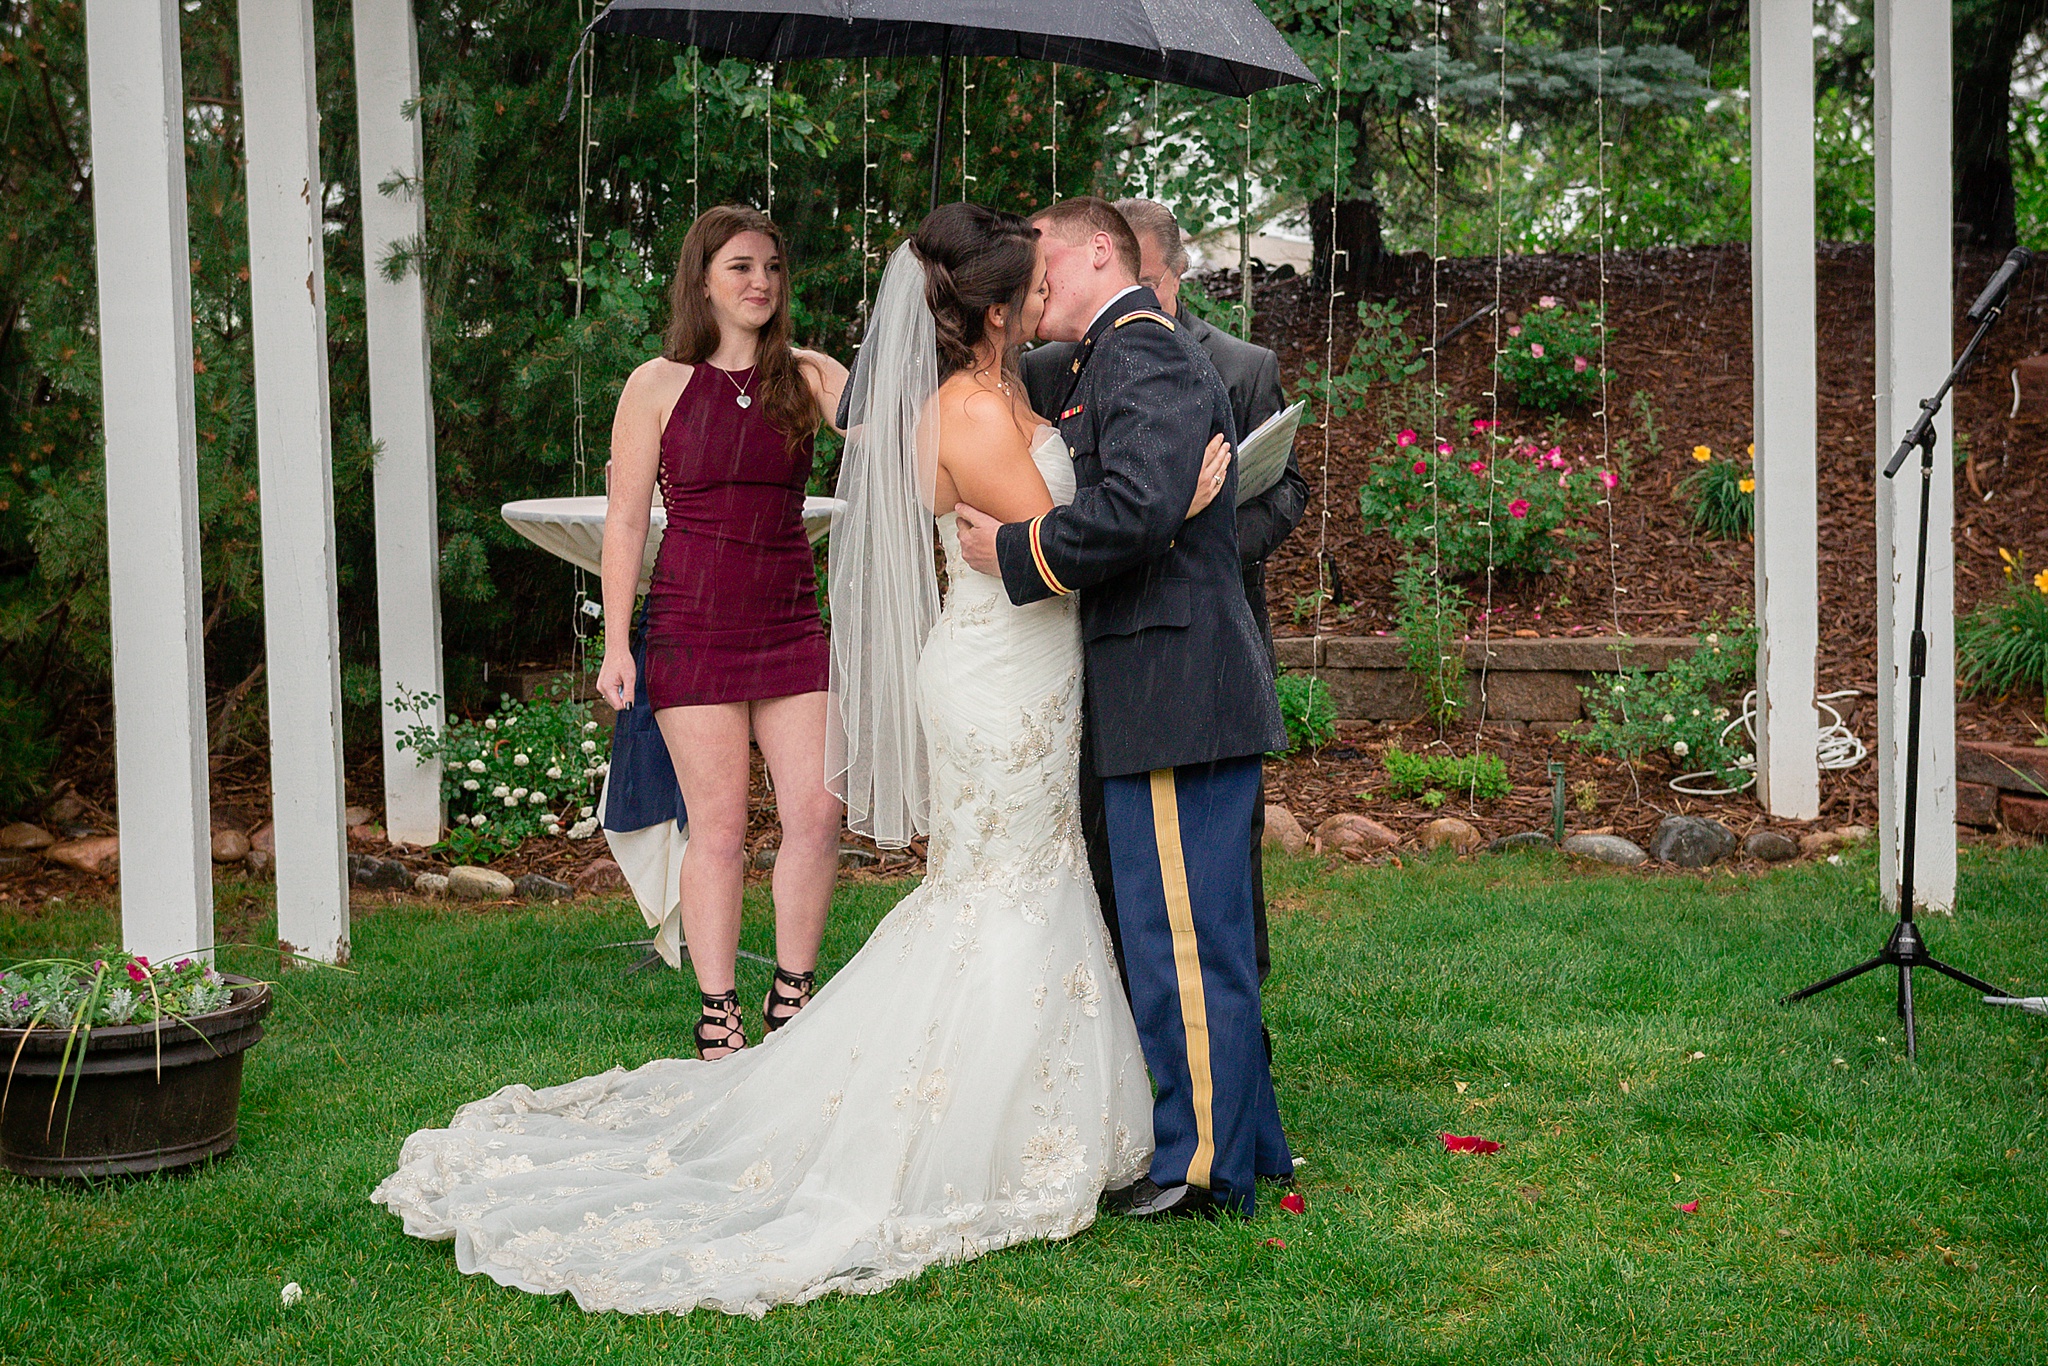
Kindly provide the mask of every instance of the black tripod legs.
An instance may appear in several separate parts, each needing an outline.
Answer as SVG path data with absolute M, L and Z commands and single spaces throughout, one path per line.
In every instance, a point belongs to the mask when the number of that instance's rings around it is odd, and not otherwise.
M 1788 1005 L 1829 990 L 1874 969 L 1889 965 L 1892 960 L 1885 953 L 1799 990 L 1782 998 L 1780 1003 Z
M 1912 972 L 1917 967 L 1935 970 L 1985 995 L 1999 995 L 1999 989 L 1970 974 L 1933 958 L 1928 953 L 1913 921 L 1903 920 L 1896 925 L 1880 955 L 1782 998 L 1780 1004 L 1790 1004 L 1821 993 L 1877 968 L 1894 965 L 1899 971 L 1896 1004 L 1897 1013 L 1904 1022 L 1908 1058 L 1917 1055 L 1917 1040 L 1913 1001 Z

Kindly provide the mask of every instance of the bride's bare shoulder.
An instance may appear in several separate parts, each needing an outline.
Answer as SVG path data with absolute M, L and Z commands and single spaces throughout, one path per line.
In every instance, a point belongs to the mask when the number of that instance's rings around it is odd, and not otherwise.
M 974 377 L 962 371 L 944 380 L 937 394 L 941 422 L 940 443 L 942 453 L 949 455 L 955 452 L 999 458 L 1021 454 L 1028 458 L 1032 425 L 1027 411 L 1009 395 L 976 381 Z

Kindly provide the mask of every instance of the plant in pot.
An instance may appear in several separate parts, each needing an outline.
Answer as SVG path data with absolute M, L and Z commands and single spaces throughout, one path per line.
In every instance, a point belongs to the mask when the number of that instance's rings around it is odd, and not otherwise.
M 235 1147 L 243 1052 L 260 1040 L 272 997 L 268 983 L 223 974 L 198 957 L 154 966 L 141 956 L 122 954 L 92 961 L 44 958 L 0 971 L 0 1056 L 5 1058 L 4 1082 L 0 1082 L 0 1165 L 22 1176 L 87 1177 L 142 1173 L 188 1166 Z

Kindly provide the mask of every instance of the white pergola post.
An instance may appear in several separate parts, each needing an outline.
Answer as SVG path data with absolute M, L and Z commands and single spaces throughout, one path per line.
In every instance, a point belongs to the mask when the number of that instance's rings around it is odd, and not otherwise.
M 342 776 L 336 569 L 324 295 L 324 263 L 311 0 L 240 0 L 239 31 L 247 163 L 256 421 L 261 496 L 266 644 L 280 938 L 292 949 L 323 961 L 345 961 L 349 947 Z
M 1759 638 L 1757 668 L 1757 791 L 1765 810 L 1780 818 L 1806 820 L 1819 815 L 1818 715 L 1814 705 L 1818 627 L 1816 448 L 1816 276 L 1814 242 L 1814 101 L 1812 15 L 1810 0 L 1751 0 L 1752 270 L 1755 477 L 1754 578 Z
M 178 0 L 87 0 L 86 21 L 105 451 L 123 945 L 129 951 L 158 960 L 213 948 L 207 753 L 182 82 Z
M 353 13 L 371 430 L 382 448 L 374 479 L 386 831 L 392 840 L 424 845 L 438 841 L 442 829 L 441 764 L 397 748 L 398 731 L 422 721 L 440 730 L 445 710 L 438 700 L 422 714 L 401 713 L 392 705 L 400 692 L 443 694 L 436 471 L 429 346 L 422 281 L 416 268 L 395 281 L 386 278 L 381 262 L 395 242 L 416 242 L 424 232 L 424 203 L 418 187 L 423 161 L 419 124 L 403 111 L 418 95 L 417 37 L 410 0 L 354 0 Z M 395 177 L 401 186 L 387 195 L 379 187 Z
M 1878 0 L 1875 9 L 1876 460 L 1883 463 L 1952 365 L 1951 234 L 1951 7 L 1947 0 Z M 1931 535 L 1926 592 L 1927 663 L 1923 697 L 1915 900 L 1930 908 L 1946 910 L 1954 904 L 1956 869 L 1953 497 L 1950 465 L 1954 430 L 1946 408 L 1939 421 L 1934 475 L 1928 487 Z M 1915 458 L 1893 481 L 1876 476 L 1880 888 L 1887 905 L 1896 908 L 1903 822 L 1909 658 L 1920 481 Z

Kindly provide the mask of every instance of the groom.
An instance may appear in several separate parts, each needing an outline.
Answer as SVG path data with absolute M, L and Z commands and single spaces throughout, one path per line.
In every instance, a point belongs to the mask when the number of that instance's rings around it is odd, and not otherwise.
M 1078 343 L 1056 419 L 1076 465 L 1075 500 L 1028 522 L 1003 525 L 963 504 L 957 510 L 962 555 L 976 570 L 999 575 L 1017 605 L 1078 591 L 1085 650 L 1087 752 L 1101 783 L 1125 968 L 1146 1060 L 1156 1087 L 1152 1172 L 1118 1201 L 1133 1216 L 1151 1218 L 1253 1211 L 1255 1176 L 1292 1172 L 1261 1036 L 1249 852 L 1263 753 L 1286 745 L 1270 667 L 1243 592 L 1235 521 L 1235 466 L 1202 513 L 1186 519 L 1207 442 L 1217 432 L 1236 440 L 1229 395 L 1213 366 L 1137 280 L 1141 248 L 1126 220 L 1102 199 L 1075 197 L 1037 214 L 1049 290 L 1039 336 Z

